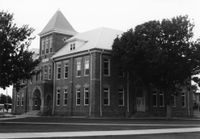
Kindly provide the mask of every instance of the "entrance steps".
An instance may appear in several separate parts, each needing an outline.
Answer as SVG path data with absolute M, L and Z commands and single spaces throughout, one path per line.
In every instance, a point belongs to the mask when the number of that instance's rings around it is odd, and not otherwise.
M 28 112 L 23 114 L 24 116 L 31 117 L 36 117 L 40 115 L 40 111 L 38 110 L 33 110 Z
M 193 113 L 193 117 L 197 117 L 200 118 L 200 111 L 198 111 L 194 110 Z
M 151 117 L 153 116 L 149 113 L 147 112 L 136 112 L 136 113 L 132 115 L 132 118 L 136 117 L 134 118 L 139 118 L 142 117 L 140 118 L 145 117 Z

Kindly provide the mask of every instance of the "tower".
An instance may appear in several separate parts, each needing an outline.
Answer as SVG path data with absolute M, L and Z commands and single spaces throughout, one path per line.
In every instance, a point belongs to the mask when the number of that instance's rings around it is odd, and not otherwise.
M 53 67 L 53 63 L 51 59 L 51 56 L 57 52 L 58 50 L 64 46 L 66 40 L 73 36 L 77 33 L 74 29 L 61 12 L 61 11 L 58 10 L 49 21 L 42 31 L 39 33 L 40 39 L 40 49 L 39 53 L 40 53 L 41 62 L 37 68 L 36 69 L 35 82 L 34 82 L 30 85 L 29 90 L 30 98 L 29 96 L 30 101 L 29 106 L 31 106 L 30 110 L 39 110 L 43 113 L 45 113 L 50 114 L 51 112 L 53 100 L 53 72 L 54 74 Z

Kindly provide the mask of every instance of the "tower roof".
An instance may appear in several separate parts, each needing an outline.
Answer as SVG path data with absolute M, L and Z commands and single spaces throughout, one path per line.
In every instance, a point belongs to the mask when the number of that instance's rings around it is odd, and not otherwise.
M 58 10 L 49 21 L 42 31 L 38 34 L 41 36 L 45 35 L 45 34 L 54 32 L 59 33 L 71 35 L 75 35 L 77 33 L 71 25 L 67 20 L 63 14 L 62 15 L 61 11 Z

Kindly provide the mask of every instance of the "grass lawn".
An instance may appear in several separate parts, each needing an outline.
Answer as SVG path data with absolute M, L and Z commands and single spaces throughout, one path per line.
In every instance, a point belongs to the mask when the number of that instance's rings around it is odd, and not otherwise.
M 23 132 L 54 132 L 71 131 L 101 131 L 118 130 L 129 130 L 146 129 L 152 129 L 169 128 L 177 128 L 173 126 L 174 127 L 168 126 L 164 127 L 154 126 L 122 126 L 104 125 L 62 125 L 56 124 L 58 125 L 52 124 L 32 124 L 14 123 L 0 123 L 0 133 L 6 133 Z

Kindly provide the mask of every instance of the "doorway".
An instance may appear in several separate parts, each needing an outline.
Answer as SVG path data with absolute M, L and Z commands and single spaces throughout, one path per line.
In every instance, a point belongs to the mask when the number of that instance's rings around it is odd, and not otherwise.
M 39 90 L 37 89 L 36 89 L 33 94 L 33 107 L 32 105 L 33 110 L 40 110 L 41 108 L 41 94 Z

